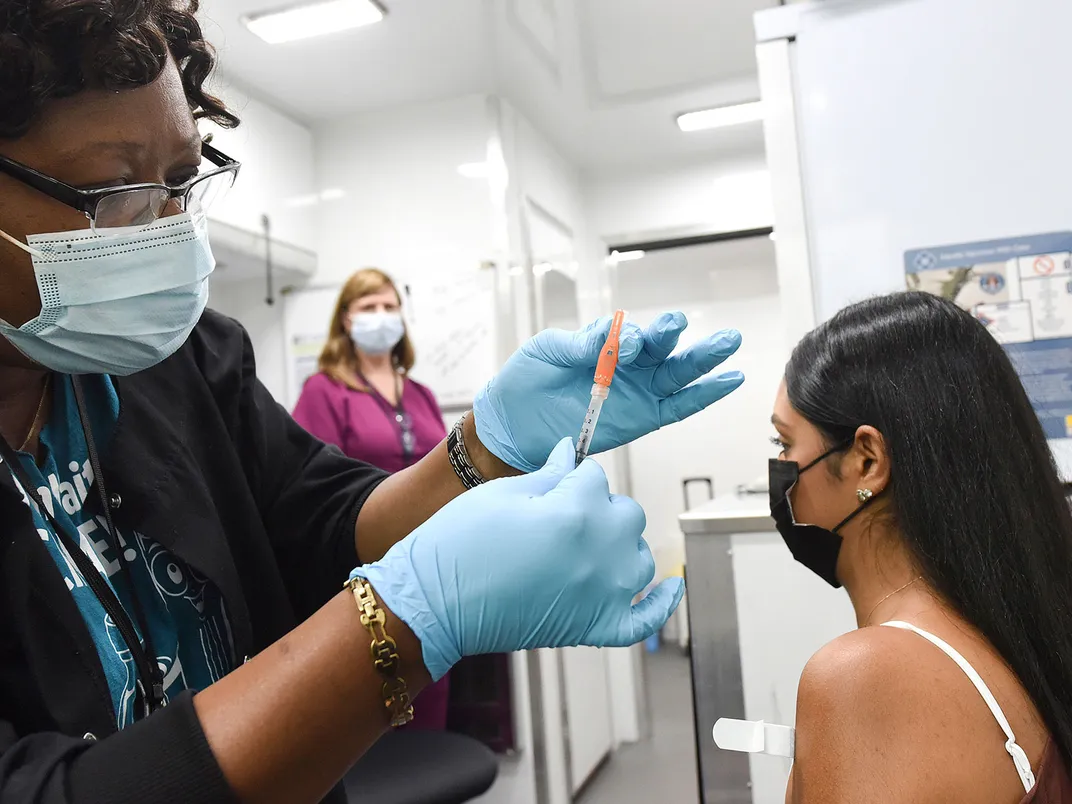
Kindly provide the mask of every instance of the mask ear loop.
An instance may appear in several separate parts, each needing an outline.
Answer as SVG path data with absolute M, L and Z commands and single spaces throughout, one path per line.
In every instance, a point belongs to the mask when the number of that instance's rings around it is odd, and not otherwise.
M 883 494 L 885 489 L 874 494 L 861 504 L 831 530 L 836 535 L 840 529 L 864 510 Z
M 0 237 L 20 249 L 33 256 L 44 259 L 48 257 L 46 253 L 27 244 L 23 243 L 2 230 L 0 230 Z
M 845 450 L 853 444 L 855 440 L 855 435 L 829 449 L 811 462 L 800 469 L 798 469 L 800 474 L 816 465 L 834 453 Z
M 811 468 L 831 455 L 835 453 L 846 449 L 852 445 L 855 441 L 855 435 L 836 445 L 799 470 L 798 475 Z M 879 497 L 886 490 L 884 489 L 870 497 L 834 527 L 831 532 L 837 535 L 840 529 L 858 515 Z

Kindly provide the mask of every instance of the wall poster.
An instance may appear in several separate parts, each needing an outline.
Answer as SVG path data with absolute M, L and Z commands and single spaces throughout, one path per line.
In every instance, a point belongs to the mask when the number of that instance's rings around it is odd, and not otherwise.
M 981 321 L 1010 354 L 1067 481 L 1072 473 L 1072 440 L 1072 410 L 1072 232 L 1058 232 L 1013 238 L 911 250 L 905 253 L 906 284 L 909 289 L 926 291 L 954 301 Z

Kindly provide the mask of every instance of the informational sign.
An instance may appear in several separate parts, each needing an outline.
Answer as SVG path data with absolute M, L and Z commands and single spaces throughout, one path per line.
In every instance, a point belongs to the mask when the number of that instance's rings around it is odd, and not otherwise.
M 905 253 L 907 287 L 932 293 L 956 302 L 980 320 L 1009 353 L 1061 465 L 1067 465 L 1072 454 L 1072 428 L 1072 232 L 1058 232 L 1007 239 L 913 250 Z
M 326 334 L 299 334 L 291 335 L 289 346 L 291 364 L 289 368 L 291 381 L 294 389 L 292 395 L 296 401 L 297 396 L 307 380 L 319 371 L 319 356 L 326 343 Z
M 288 292 L 282 295 L 283 325 L 285 343 L 286 399 L 282 401 L 288 409 L 293 410 L 306 380 L 317 372 L 320 353 L 327 340 L 328 331 L 340 288 L 336 286 L 324 286 Z

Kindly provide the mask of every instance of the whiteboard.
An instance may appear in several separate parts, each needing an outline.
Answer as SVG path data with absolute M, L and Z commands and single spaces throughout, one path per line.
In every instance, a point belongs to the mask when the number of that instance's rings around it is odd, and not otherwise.
M 1065 0 L 829 0 L 772 10 L 757 16 L 757 32 L 776 27 L 767 23 L 790 20 L 791 64 L 807 243 L 817 321 L 825 320 L 847 304 L 873 295 L 905 289 L 905 252 L 935 246 L 1022 237 L 1072 229 L 1072 162 L 1069 134 L 1072 129 L 1072 82 L 1068 82 L 1068 41 L 1072 31 L 1072 3 Z M 1072 476 L 1072 441 L 1050 441 L 1066 478 Z
M 468 408 L 479 391 L 497 371 L 495 317 L 495 270 L 482 268 L 458 274 L 442 274 L 410 284 L 408 318 L 418 359 L 411 376 L 433 390 L 442 408 Z
M 495 346 L 495 275 L 493 270 L 475 269 L 470 271 L 444 274 L 409 282 L 400 277 L 393 277 L 403 296 L 403 314 L 418 357 L 411 376 L 431 389 L 442 408 L 468 408 L 475 396 L 497 369 Z M 292 290 L 283 296 L 283 309 L 288 407 L 293 410 L 305 381 L 316 372 L 319 355 L 325 343 L 341 284 L 326 284 L 308 288 Z

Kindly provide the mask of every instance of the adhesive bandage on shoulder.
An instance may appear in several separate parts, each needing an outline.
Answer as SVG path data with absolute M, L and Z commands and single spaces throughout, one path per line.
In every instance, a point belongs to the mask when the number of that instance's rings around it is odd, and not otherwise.
M 762 753 L 775 756 L 793 758 L 795 751 L 795 729 L 787 726 L 766 723 L 762 721 L 751 721 L 721 718 L 715 724 L 712 731 L 713 740 L 720 749 L 753 753 Z

